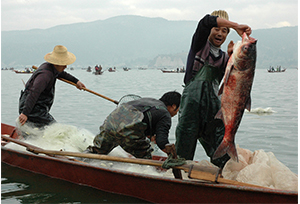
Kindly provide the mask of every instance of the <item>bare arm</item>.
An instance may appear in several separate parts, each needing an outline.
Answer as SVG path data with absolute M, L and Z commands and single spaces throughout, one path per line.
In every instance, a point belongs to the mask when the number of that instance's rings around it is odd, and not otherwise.
M 248 36 L 252 33 L 251 27 L 247 26 L 249 25 L 240 24 L 230 21 L 218 17 L 217 20 L 218 27 L 226 27 L 234 29 L 241 37 L 243 33 L 244 33 L 245 31 Z

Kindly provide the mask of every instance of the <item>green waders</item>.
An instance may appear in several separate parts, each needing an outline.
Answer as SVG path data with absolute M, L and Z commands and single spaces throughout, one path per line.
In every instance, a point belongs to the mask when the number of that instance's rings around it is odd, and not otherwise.
M 225 128 L 222 120 L 214 118 L 221 106 L 221 102 L 217 95 L 218 87 L 222 77 L 219 69 L 206 63 L 198 72 L 196 76 L 187 84 L 183 92 L 180 106 L 178 124 L 176 130 L 176 145 L 177 155 L 186 159 L 187 160 L 193 160 L 198 139 L 205 149 L 207 156 L 211 157 L 211 162 L 217 166 L 222 168 L 230 158 L 227 154 L 222 157 L 212 161 L 213 154 L 221 142 L 224 136 Z
M 104 122 L 104 123 L 100 128 L 100 132 L 94 139 L 94 147 L 88 147 L 94 153 L 104 154 L 108 154 L 112 149 L 119 145 L 127 152 L 138 158 L 151 158 L 151 153 L 153 150 L 150 144 L 150 140 L 145 136 L 144 132 L 147 128 L 147 124 L 142 121 L 144 117 L 143 113 L 134 107 L 130 105 L 126 104 L 122 104 L 109 115 Z

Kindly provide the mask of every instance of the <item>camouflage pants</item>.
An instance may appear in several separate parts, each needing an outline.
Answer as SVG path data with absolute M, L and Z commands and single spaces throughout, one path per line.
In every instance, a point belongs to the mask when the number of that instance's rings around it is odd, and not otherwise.
M 149 139 L 145 136 L 144 132 L 147 128 L 147 124 L 142 121 L 144 117 L 143 113 L 138 110 L 132 106 L 126 104 L 122 104 L 109 115 L 104 122 L 104 123 L 100 128 L 100 133 L 94 138 L 92 152 L 102 154 L 107 154 L 114 148 L 119 145 L 127 152 L 138 158 L 151 158 L 151 153 L 153 150 L 151 147 Z

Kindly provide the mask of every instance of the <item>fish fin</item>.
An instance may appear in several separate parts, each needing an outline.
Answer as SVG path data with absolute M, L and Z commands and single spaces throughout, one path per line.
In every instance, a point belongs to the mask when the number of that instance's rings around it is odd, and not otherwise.
M 224 79 L 224 84 L 227 84 L 230 74 L 230 73 L 232 70 L 234 66 L 233 63 L 228 64 L 230 65 L 230 68 L 226 71 Z
M 234 66 L 233 58 L 230 58 L 227 64 L 224 76 L 224 79 L 222 84 L 219 90 L 218 95 L 221 95 L 223 92 L 224 86 L 226 85 L 230 75 L 231 70 L 235 67 Z
M 239 162 L 238 157 L 237 151 L 234 143 L 232 143 L 229 148 L 227 152 L 227 153 L 231 158 L 232 159 L 236 162 Z
M 223 156 L 227 153 L 231 158 L 232 159 L 237 162 L 238 162 L 238 157 L 236 148 L 234 143 L 225 141 L 224 139 L 221 144 L 219 146 L 215 152 L 213 156 L 213 160 L 217 159 Z
M 248 41 L 249 39 L 248 35 L 247 35 L 245 31 L 242 35 L 242 42 Z
M 223 92 L 224 87 L 224 83 L 223 82 L 218 92 L 218 96 L 220 96 Z
M 215 119 L 221 119 L 223 122 L 224 117 L 223 119 L 223 114 L 221 110 L 222 109 L 220 109 L 215 116 Z
M 250 113 L 251 109 L 251 97 L 248 98 L 250 99 L 248 99 L 245 107 Z

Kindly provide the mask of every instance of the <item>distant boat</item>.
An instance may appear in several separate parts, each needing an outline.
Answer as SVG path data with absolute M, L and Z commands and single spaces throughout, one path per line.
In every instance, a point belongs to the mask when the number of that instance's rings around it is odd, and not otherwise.
M 20 74 L 31 74 L 35 71 L 25 70 L 21 71 L 17 70 L 13 70 L 15 73 Z
M 123 67 L 124 72 L 125 71 L 129 71 L 130 69 L 131 68 Z
M 287 70 L 285 69 L 281 70 L 266 70 L 270 73 L 274 73 L 281 72 L 285 72 Z
M 285 72 L 287 70 L 285 69 L 281 70 L 276 71 L 278 70 L 272 71 L 274 70 L 268 70 L 269 73 L 274 73 L 281 72 Z
M 284 72 L 287 70 L 285 69 L 281 69 L 281 66 L 278 67 L 278 65 L 276 69 L 273 68 L 275 67 L 271 67 L 267 70 L 269 73 L 273 73 Z
M 92 70 L 90 66 L 89 66 L 86 71 L 89 72 L 93 71 Z
M 111 67 L 107 70 L 110 72 L 115 72 L 116 70 L 115 66 L 114 68 L 111 68 Z
M 185 73 L 185 71 L 186 70 L 177 68 L 177 70 L 168 70 L 162 69 L 160 70 L 164 73 Z
M 93 74 L 98 75 L 102 75 L 103 71 L 96 71 L 98 72 L 93 72 Z

